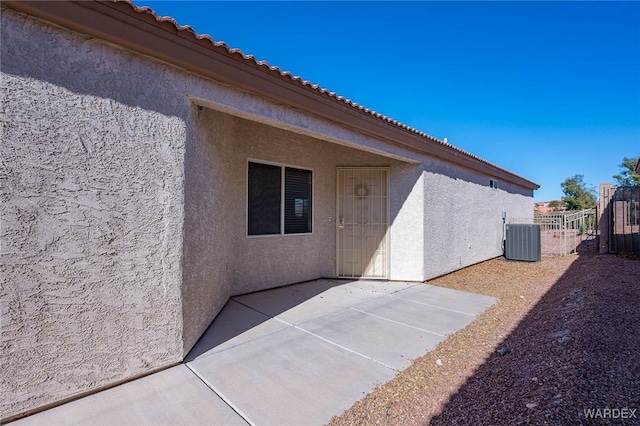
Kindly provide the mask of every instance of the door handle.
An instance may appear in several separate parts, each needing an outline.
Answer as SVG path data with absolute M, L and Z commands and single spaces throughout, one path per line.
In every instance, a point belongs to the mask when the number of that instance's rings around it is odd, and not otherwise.
M 338 222 L 338 230 L 343 230 L 344 228 L 344 219 L 343 217 L 339 217 Z

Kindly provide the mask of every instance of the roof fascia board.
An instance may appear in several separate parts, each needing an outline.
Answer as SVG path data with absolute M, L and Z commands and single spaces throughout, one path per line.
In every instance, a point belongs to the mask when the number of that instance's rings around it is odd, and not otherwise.
M 454 147 L 442 144 L 435 139 L 430 143 L 425 137 L 386 121 L 325 94 L 321 94 L 295 81 L 287 81 L 285 77 L 272 74 L 244 59 L 242 55 L 229 53 L 225 47 L 217 47 L 207 38 L 198 39 L 190 31 L 180 31 L 170 22 L 159 22 L 152 14 L 136 12 L 128 2 L 78 1 L 21 1 L 3 0 L 2 5 L 87 35 L 98 38 L 141 54 L 158 59 L 186 70 L 239 88 L 304 111 L 426 155 L 433 156 L 532 190 L 539 188 L 537 184 L 499 167 L 489 164 Z

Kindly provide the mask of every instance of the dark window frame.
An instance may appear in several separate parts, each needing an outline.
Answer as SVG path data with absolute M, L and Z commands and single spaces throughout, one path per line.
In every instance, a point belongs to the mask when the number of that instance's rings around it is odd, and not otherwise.
M 256 237 L 306 235 L 313 234 L 313 169 L 286 164 L 250 159 L 247 162 L 246 235 L 251 238 Z M 276 169 L 279 173 L 279 187 L 277 192 L 275 180 Z M 266 218 L 261 215 L 264 211 Z

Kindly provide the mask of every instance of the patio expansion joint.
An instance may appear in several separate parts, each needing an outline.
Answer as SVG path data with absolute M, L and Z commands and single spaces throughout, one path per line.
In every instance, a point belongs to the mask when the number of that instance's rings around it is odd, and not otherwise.
M 228 300 L 233 300 L 234 302 L 239 304 L 245 307 L 258 313 L 266 316 L 270 318 L 274 318 L 272 316 L 267 313 L 261 311 L 253 307 L 242 302 L 236 298 L 234 297 L 232 297 Z
M 414 300 L 407 299 L 402 297 L 399 297 L 393 294 L 388 295 L 397 299 L 416 304 L 426 306 L 433 307 L 439 309 L 457 313 L 473 317 L 475 318 L 478 315 L 470 313 L 457 310 L 436 305 L 423 302 L 419 302 Z
M 248 424 L 252 426 L 256 425 L 242 410 L 227 398 L 223 394 L 223 393 L 210 383 L 203 377 L 198 374 L 191 366 L 186 363 L 184 365 L 201 381 L 212 391 L 214 395 L 222 400 L 226 404 Z
M 247 340 L 227 347 L 223 349 L 210 353 L 202 354 L 195 358 L 183 361 L 184 364 L 186 364 L 210 357 L 238 347 L 239 346 L 262 339 L 269 336 L 281 331 L 283 330 L 274 330 L 263 335 L 257 336 L 253 338 Z M 276 320 L 288 326 L 293 326 L 293 325 L 277 319 L 278 318 L 269 318 Z
M 285 321 L 272 315 L 265 312 L 263 312 L 236 299 L 232 298 L 235 302 L 249 309 L 253 310 L 253 311 L 266 316 L 283 324 L 290 326 L 295 327 L 295 324 Z M 265 336 L 261 336 L 251 340 L 256 340 L 261 338 Z M 268 334 L 272 334 L 278 331 L 274 331 L 274 332 Z
M 212 353 L 204 354 L 195 358 L 183 361 L 183 364 L 187 365 L 189 363 L 216 355 L 237 347 L 266 337 L 275 333 L 277 333 L 282 330 L 274 330 L 263 335 L 257 336 L 254 338 L 226 347 L 226 348 Z M 266 316 L 270 319 L 275 320 L 290 327 L 294 327 L 294 324 L 289 323 L 278 318 L 270 316 L 269 314 L 262 312 L 235 299 L 231 298 L 235 302 L 253 311 L 261 314 Z
M 395 372 L 399 372 L 401 371 L 380 361 L 349 348 L 332 341 L 298 326 L 293 325 L 294 328 L 299 330 L 323 341 L 330 344 L 335 346 L 341 349 L 354 354 L 371 361 L 390 369 Z
M 441 337 L 447 337 L 445 335 L 428 330 L 410 325 L 402 322 L 393 320 L 385 317 L 368 312 L 358 309 L 351 307 L 350 309 L 360 313 L 364 314 L 393 323 L 408 327 L 419 331 L 429 333 Z
M 266 312 L 263 312 L 234 298 L 231 298 L 233 301 L 253 311 L 266 316 L 270 319 L 272 319 L 284 324 L 291 326 L 295 325 L 293 324 L 288 322 L 280 319 Z

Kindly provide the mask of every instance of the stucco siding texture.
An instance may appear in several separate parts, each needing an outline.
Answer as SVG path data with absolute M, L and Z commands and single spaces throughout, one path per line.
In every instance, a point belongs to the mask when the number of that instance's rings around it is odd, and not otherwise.
M 2 181 L 0 213 L 2 247 L 1 328 L 2 401 L 0 419 L 181 361 L 182 351 L 180 281 L 181 277 L 183 200 L 182 195 L 185 122 L 170 111 L 182 109 L 184 100 L 164 90 L 163 77 L 150 64 L 91 40 L 84 39 L 7 10 L 2 9 Z
M 499 188 L 490 188 L 489 183 L 490 177 L 434 159 L 424 159 L 424 186 L 424 280 L 430 279 L 503 254 L 502 244 L 504 227 L 503 212 L 508 217 L 533 217 L 532 194 L 526 195 L 527 191 L 502 182 L 498 182 Z
M 201 239 L 199 256 L 209 253 L 210 276 L 225 277 L 215 282 L 224 283 L 227 294 L 235 295 L 323 277 L 336 276 L 336 171 L 338 167 L 390 167 L 390 280 L 422 281 L 502 254 L 503 212 L 508 216 L 527 217 L 532 215 L 531 196 L 527 191 L 502 182 L 499 189 L 489 188 L 490 177 L 431 158 L 416 156 L 423 163 L 409 163 L 365 152 L 234 116 L 203 107 L 196 124 L 201 138 L 209 151 L 217 152 L 202 163 L 202 167 L 222 171 L 201 181 L 202 188 L 193 193 L 212 193 L 211 198 L 224 205 L 224 211 L 211 206 L 207 209 L 218 213 L 202 219 L 212 221 L 207 230 L 218 229 L 218 238 Z M 313 233 L 309 235 L 295 235 L 248 237 L 246 228 L 247 178 L 247 161 L 259 161 L 313 169 Z
M 0 212 L 2 275 L 0 294 L 2 326 L 2 419 L 180 362 L 231 296 L 323 277 L 336 277 L 336 171 L 338 167 L 389 167 L 390 182 L 390 279 L 420 281 L 502 254 L 502 211 L 515 218 L 532 216 L 531 192 L 502 182 L 499 190 L 489 188 L 489 176 L 415 153 L 409 149 L 234 88 L 3 8 L 1 53 L 2 179 Z M 313 170 L 312 234 L 247 237 L 247 169 L 249 159 Z
M 336 276 L 336 167 L 390 167 L 392 176 L 395 170 L 406 167 L 405 163 L 248 120 L 217 111 L 204 108 L 197 123 L 204 138 L 210 145 L 210 150 L 225 154 L 211 159 L 223 173 L 216 175 L 216 192 L 228 208 L 217 217 L 211 217 L 224 236 L 206 249 L 204 240 L 200 251 L 210 252 L 212 260 L 215 256 L 224 256 L 225 262 L 212 262 L 219 271 L 214 273 L 225 274 L 230 295 L 235 295 L 318 278 Z M 247 237 L 246 213 L 247 207 L 247 169 L 249 161 L 265 162 L 309 169 L 313 171 L 313 198 L 312 203 L 313 229 L 311 234 Z M 399 209 L 404 193 L 398 189 L 391 196 L 393 205 Z M 201 184 L 211 186 L 205 179 Z M 213 254 L 223 250 L 226 254 Z M 392 210 L 391 216 L 398 214 Z
M 219 121 L 212 133 L 207 133 L 200 124 L 205 111 L 199 112 L 194 105 L 196 121 L 190 122 L 185 164 L 184 268 L 182 293 L 183 313 L 183 355 L 185 356 L 227 301 L 233 290 L 233 268 L 237 253 L 234 241 L 239 230 L 236 216 L 243 213 L 233 210 L 234 198 L 239 196 L 239 189 L 244 185 L 238 176 L 234 176 L 233 168 L 235 154 L 232 143 L 212 143 L 211 140 L 226 140 L 226 134 L 233 131 L 232 126 Z
M 391 197 L 390 203 L 392 214 L 389 230 L 390 246 L 390 266 L 389 275 L 390 280 L 411 281 L 424 281 L 424 225 L 423 220 L 425 207 L 423 186 L 422 165 L 404 163 L 403 167 L 394 168 L 391 172 L 391 181 L 390 185 Z

